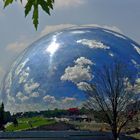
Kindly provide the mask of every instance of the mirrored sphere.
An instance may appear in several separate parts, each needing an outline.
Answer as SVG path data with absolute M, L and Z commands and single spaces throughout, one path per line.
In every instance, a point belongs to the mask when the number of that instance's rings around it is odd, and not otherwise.
M 1 93 L 2 98 L 4 101 L 6 109 L 12 112 L 23 111 L 36 111 L 48 109 L 61 108 L 81 107 L 84 102 L 85 102 L 86 98 L 84 90 L 82 86 L 85 82 L 92 83 L 94 80 L 95 74 L 94 72 L 105 64 L 108 63 L 112 63 L 115 59 L 119 59 L 130 67 L 135 77 L 140 77 L 139 73 L 140 67 L 140 46 L 135 42 L 123 35 L 107 29 L 92 27 L 76 27 L 56 32 L 45 36 L 39 40 L 35 42 L 25 50 L 23 52 L 16 60 L 11 67 L 11 68 L 5 77 Z

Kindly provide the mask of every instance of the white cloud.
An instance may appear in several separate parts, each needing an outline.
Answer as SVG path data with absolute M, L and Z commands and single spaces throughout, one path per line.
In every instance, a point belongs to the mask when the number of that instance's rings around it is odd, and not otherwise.
M 72 31 L 69 33 L 74 34 L 84 34 L 89 32 L 91 31 L 85 31 L 75 30 L 77 31 Z
M 115 33 L 114 34 L 113 32 L 114 36 L 124 39 L 125 41 L 126 39 L 127 38 L 122 35 Z
M 19 64 L 15 71 L 15 74 L 18 75 L 20 74 L 25 66 L 29 60 L 28 58 L 26 59 L 25 60 L 25 61 L 21 63 L 20 62 L 20 66 Z
M 75 24 L 61 24 L 57 25 L 46 25 L 46 27 L 36 36 L 28 37 L 30 36 L 26 37 L 28 36 L 24 37 L 20 37 L 18 40 L 7 45 L 6 50 L 6 51 L 14 53 L 18 53 L 22 52 L 25 48 L 27 48 L 29 44 L 35 40 L 36 40 L 41 37 L 52 32 L 59 31 L 59 30 L 71 27 L 81 28 L 86 26 L 93 27 L 99 27 L 112 30 L 117 32 L 122 33 L 122 31 L 118 28 L 115 26 L 109 26 L 103 25 L 103 26 L 95 24 L 89 24 L 78 26 Z M 70 2 L 73 0 L 68 1 Z M 83 32 L 79 32 L 80 33 L 81 33 Z M 76 1 L 78 0 L 74 0 Z M 76 33 L 76 31 L 74 32 Z M 78 32 L 77 30 L 77 34 Z
M 5 86 L 4 84 L 5 88 L 6 90 L 7 88 L 8 93 L 7 91 L 7 95 L 10 90 L 10 88 L 12 84 L 13 74 L 14 76 L 13 72 L 15 72 L 15 74 L 16 74 L 15 70 L 16 72 L 15 67 L 17 65 L 18 61 L 17 59 L 16 62 L 15 60 L 11 67 L 10 71 L 6 77 L 5 82 Z M 20 66 L 19 69 L 21 68 Z
M 42 109 L 47 109 L 47 107 L 42 105 L 43 104 L 33 103 L 35 104 L 31 103 L 25 102 L 27 103 L 23 102 L 19 103 L 10 103 L 8 102 L 5 106 L 6 110 L 8 110 L 12 113 L 23 112 L 36 111 L 40 111 Z M 13 106 L 15 107 L 10 107 Z
M 61 80 L 67 81 L 66 80 L 76 83 L 83 81 L 86 81 L 84 80 L 88 81 L 92 80 L 93 76 L 92 77 L 90 65 L 94 64 L 91 62 L 92 61 L 83 57 L 81 57 L 79 58 L 75 61 L 74 60 L 75 64 L 75 65 L 71 67 L 69 65 L 65 70 L 65 71 L 64 75 L 61 76 Z
M 111 52 L 109 52 L 109 55 L 112 57 L 115 55 Z
M 5 80 L 5 86 L 4 84 L 6 92 L 8 94 L 9 94 L 11 85 L 12 85 L 12 72 L 10 71 L 7 76 Z
M 15 98 L 13 96 L 9 95 L 9 92 L 7 95 L 8 102 L 13 103 L 15 103 Z
M 115 36 L 123 39 L 126 40 L 126 37 L 120 34 L 118 34 L 114 32 L 111 32 L 115 30 L 110 31 L 108 30 L 103 30 L 106 32 L 114 35 Z
M 37 89 L 40 85 L 39 83 L 33 81 L 33 79 L 31 79 L 31 80 L 25 83 L 24 88 L 25 92 L 29 94 L 32 93 L 33 90 Z
M 131 62 L 135 65 L 137 65 L 137 62 L 133 59 L 131 59 Z
M 57 104 L 60 104 L 57 106 L 61 106 L 59 107 L 64 109 L 65 108 L 66 109 L 75 107 L 79 107 L 81 105 L 81 101 L 78 100 L 74 97 L 65 97 L 61 98 Z
M 75 26 L 76 25 L 70 24 L 60 24 L 58 25 L 48 25 L 36 36 L 25 37 L 21 37 L 16 41 L 8 44 L 5 49 L 6 51 L 12 53 L 10 52 L 15 53 L 19 53 L 21 52 L 26 48 L 33 42 L 43 36 L 52 32 L 53 32 L 63 29 Z
M 140 48 L 134 44 L 132 44 L 135 50 L 136 50 L 139 55 L 140 55 Z
M 80 39 L 82 40 L 77 40 L 77 43 L 79 43 L 86 46 L 90 48 L 101 49 L 109 49 L 111 48 L 105 45 L 101 42 L 94 40 L 84 39 Z
M 18 82 L 19 84 L 24 83 L 26 82 L 29 76 L 30 68 L 28 67 L 24 69 L 23 69 L 20 74 L 19 77 L 19 81 Z
M 120 33 L 122 33 L 122 32 L 118 27 L 114 26 L 101 25 L 95 24 L 84 24 L 86 25 L 81 25 L 83 26 L 96 27 L 98 27 L 110 30 Z
M 27 43 L 27 42 L 23 40 L 24 41 L 19 41 L 18 43 L 18 41 L 11 43 L 6 46 L 6 51 L 12 52 L 11 51 L 15 53 L 18 53 L 22 51 L 27 47 L 29 43 Z
M 46 27 L 36 36 L 30 36 L 26 37 L 28 36 L 23 36 L 19 37 L 19 39 L 17 41 L 9 43 L 6 47 L 5 49 L 6 51 L 12 53 L 10 52 L 15 53 L 19 53 L 21 52 L 31 44 L 31 43 L 40 38 L 43 37 L 43 36 L 56 31 L 60 31 L 59 30 L 75 26 L 77 25 L 69 24 L 60 24 L 58 25 L 46 25 Z
M 26 96 L 21 97 L 20 99 L 22 102 L 28 100 L 30 98 Z
M 37 96 L 38 98 L 40 94 L 38 92 L 34 92 L 30 94 L 30 97 L 36 98 Z
M 77 83 L 77 86 L 80 90 L 87 91 L 87 89 L 90 89 L 90 85 L 88 83 L 84 82 L 79 82 L 81 83 Z
M 75 62 L 76 64 L 81 65 L 92 65 L 94 63 L 92 61 L 84 57 L 82 57 L 78 58 Z
M 135 82 L 134 88 L 137 95 L 137 92 L 139 95 L 140 91 L 140 78 L 137 78 Z
M 58 25 L 46 25 L 46 27 L 41 31 L 40 36 L 43 36 L 52 32 L 59 31 L 59 30 L 71 27 L 76 26 L 77 25 L 69 24 L 60 24 Z
M 58 31 L 62 29 L 68 28 L 72 27 L 71 28 L 75 29 L 76 28 L 80 28 L 78 29 L 85 27 L 99 27 L 111 30 L 117 32 L 122 33 L 122 32 L 118 27 L 114 26 L 109 26 L 103 25 L 103 26 L 96 24 L 87 24 L 79 26 L 78 26 L 75 24 L 61 24 L 57 25 L 46 25 L 46 26 L 41 32 L 39 36 L 43 36 L 52 32 Z M 74 32 L 70 32 L 75 34 L 78 33 L 85 33 L 81 31 L 72 31 Z
M 86 0 L 56 0 L 55 3 L 54 7 L 55 6 L 54 8 L 64 8 L 71 7 L 69 8 L 74 7 L 75 7 L 85 4 Z
M 18 98 L 24 95 L 23 94 L 22 92 L 18 92 L 16 95 L 17 98 L 18 96 Z
M 22 92 L 18 92 L 16 95 L 17 98 L 23 102 L 29 99 L 29 97 L 24 95 Z
M 76 98 L 69 97 L 65 97 L 62 101 L 63 103 L 67 103 L 76 101 Z
M 43 100 L 48 103 L 55 103 L 56 101 L 55 97 L 53 96 L 47 95 L 43 97 Z
M 103 25 L 105 26 L 100 26 L 103 28 L 114 31 L 119 33 L 123 33 L 122 30 L 121 31 L 118 27 L 114 26 L 109 26 Z
M 140 78 L 137 78 L 136 81 L 137 84 L 140 84 Z
M 13 42 L 9 43 L 5 48 L 6 51 L 12 53 L 17 54 L 21 52 L 27 48 L 30 44 L 39 38 L 40 38 L 40 35 L 35 36 L 35 35 L 30 36 L 28 35 L 21 35 L 23 36 L 19 36 L 19 38 Z

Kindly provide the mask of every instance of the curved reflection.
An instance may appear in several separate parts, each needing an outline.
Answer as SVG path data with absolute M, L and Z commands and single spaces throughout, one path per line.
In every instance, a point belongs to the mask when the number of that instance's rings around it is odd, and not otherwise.
M 120 34 L 106 29 L 100 28 L 84 27 L 79 28 L 73 28 L 69 29 L 46 36 L 41 39 L 33 44 L 26 50 L 20 56 L 16 61 L 11 68 L 4 81 L 2 91 L 1 90 L 3 101 L 4 99 L 6 109 L 12 112 L 23 111 L 36 111 L 48 109 L 62 108 L 81 107 L 86 99 L 84 90 L 83 85 L 87 83 L 94 82 L 94 78 L 96 75 L 95 71 L 107 63 L 112 63 L 114 60 L 119 59 L 128 65 L 132 71 L 135 78 L 139 78 L 137 74 L 140 69 L 140 57 L 139 50 L 140 46 L 136 43 L 130 39 Z

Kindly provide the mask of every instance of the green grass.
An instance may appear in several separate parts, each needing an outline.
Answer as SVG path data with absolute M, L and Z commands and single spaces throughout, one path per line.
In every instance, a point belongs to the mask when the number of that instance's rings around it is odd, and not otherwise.
M 18 131 L 30 129 L 38 127 L 43 125 L 47 125 L 55 123 L 55 121 L 54 120 L 50 120 L 40 116 L 40 117 L 25 118 L 22 118 L 18 119 L 18 126 L 15 127 L 13 124 L 10 124 L 10 125 L 6 127 L 6 131 Z

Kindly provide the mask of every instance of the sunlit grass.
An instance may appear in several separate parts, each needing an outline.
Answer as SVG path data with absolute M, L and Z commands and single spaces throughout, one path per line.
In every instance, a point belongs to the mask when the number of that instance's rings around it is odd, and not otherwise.
M 6 127 L 6 131 L 18 131 L 30 129 L 38 127 L 43 125 L 47 125 L 55 123 L 55 121 L 54 120 L 50 120 L 43 117 L 34 117 L 30 118 L 22 118 L 18 119 L 18 126 L 13 126 L 15 125 L 11 124 L 10 125 Z
M 132 136 L 134 138 L 135 138 L 139 140 L 140 140 L 140 133 L 135 134 L 129 135 Z

